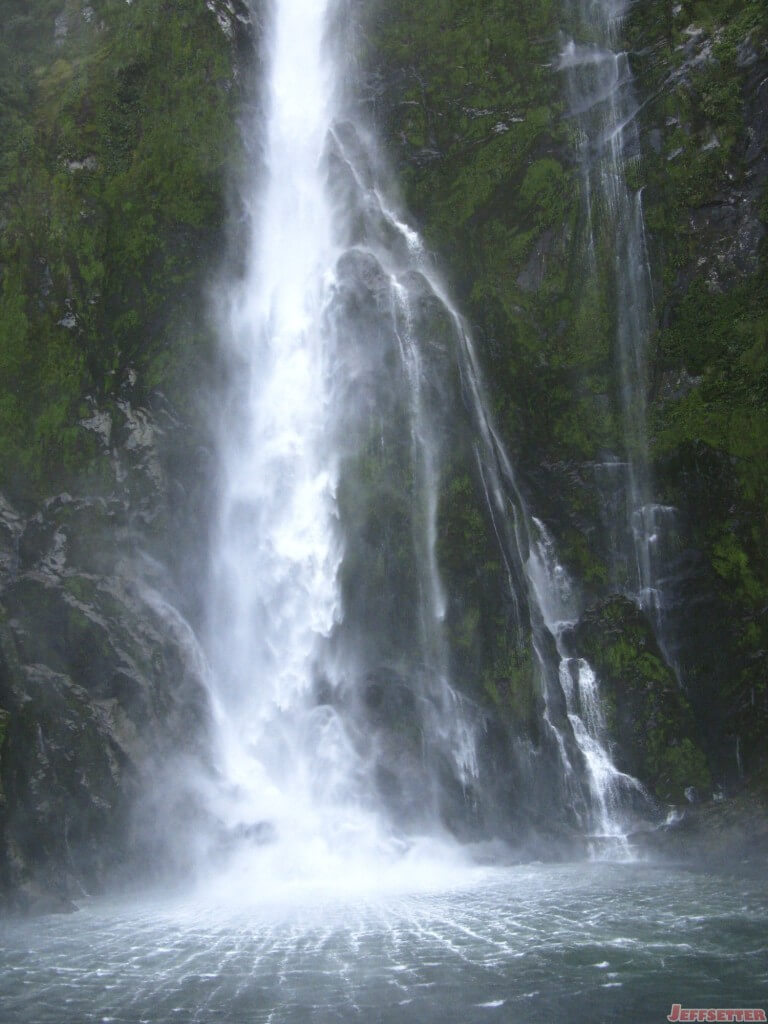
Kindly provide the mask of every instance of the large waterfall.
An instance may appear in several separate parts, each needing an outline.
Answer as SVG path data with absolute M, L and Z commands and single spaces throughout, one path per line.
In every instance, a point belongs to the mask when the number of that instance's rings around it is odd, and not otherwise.
M 421 831 L 440 832 L 436 775 L 443 768 L 459 790 L 469 786 L 476 770 L 472 721 L 450 684 L 442 624 L 445 603 L 435 552 L 440 443 L 425 395 L 431 372 L 417 342 L 418 316 L 398 271 L 407 264 L 408 232 L 385 207 L 355 128 L 344 120 L 340 69 L 330 57 L 329 10 L 310 0 L 280 0 L 268 28 L 267 106 L 246 129 L 254 139 L 263 133 L 264 172 L 244 185 L 249 234 L 245 273 L 230 291 L 222 329 L 233 388 L 220 422 L 221 502 L 213 547 L 210 625 L 213 692 L 218 714 L 222 775 L 229 785 L 228 827 L 241 836 L 269 840 L 287 873 L 298 870 L 291 857 L 311 859 L 313 872 L 324 857 L 364 851 L 369 857 L 401 848 L 392 829 L 405 823 Z M 400 548 L 399 563 L 382 567 L 389 583 L 384 593 L 367 593 L 364 583 L 375 567 L 358 562 L 367 544 L 366 557 L 392 560 Z M 389 507 L 398 488 L 407 510 Z M 408 733 L 406 742 L 394 743 L 393 729 Z M 388 493 L 370 493 L 389 476 Z
M 243 187 L 248 237 L 244 275 L 228 288 L 221 329 L 231 384 L 219 427 L 221 501 L 213 539 L 209 626 L 212 693 L 217 712 L 219 768 L 227 792 L 216 808 L 229 834 L 248 841 L 289 876 L 355 854 L 364 858 L 398 855 L 416 836 L 490 838 L 508 808 L 491 807 L 494 781 L 485 735 L 486 715 L 464 679 L 456 678 L 445 626 L 449 599 L 438 558 L 441 484 L 448 459 L 463 461 L 486 508 L 500 554 L 500 583 L 512 612 L 504 625 L 513 647 L 529 654 L 539 726 L 535 744 L 522 723 L 511 723 L 501 752 L 523 791 L 514 795 L 531 813 L 560 822 L 569 833 L 622 841 L 641 788 L 612 765 L 593 671 L 565 651 L 561 634 L 578 613 L 569 582 L 544 526 L 531 515 L 491 416 L 470 332 L 433 269 L 419 237 L 397 210 L 374 144 L 343 87 L 353 76 L 330 31 L 334 9 L 308 0 L 278 0 L 268 27 L 266 103 L 246 129 L 250 151 L 263 139 L 263 159 Z

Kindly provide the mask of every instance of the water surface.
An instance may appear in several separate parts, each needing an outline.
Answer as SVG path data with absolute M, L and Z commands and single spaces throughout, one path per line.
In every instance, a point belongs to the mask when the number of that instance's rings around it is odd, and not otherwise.
M 81 1022 L 237 1024 L 327 1022 L 530 1022 L 662 1022 L 674 1001 L 690 1006 L 768 1006 L 768 889 L 764 882 L 704 875 L 637 864 L 580 864 L 467 870 L 462 878 L 445 890 L 327 897 L 312 891 L 278 903 L 266 891 L 251 900 L 242 892 L 226 903 L 205 895 L 148 902 L 91 902 L 74 915 L 3 924 L 0 928 L 0 1018 L 7 1024 L 77 1024 Z

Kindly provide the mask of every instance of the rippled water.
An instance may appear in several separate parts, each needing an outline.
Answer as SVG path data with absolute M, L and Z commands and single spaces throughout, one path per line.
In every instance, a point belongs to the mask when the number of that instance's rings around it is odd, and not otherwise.
M 285 906 L 270 902 L 268 895 L 247 907 L 225 909 L 206 897 L 149 903 L 93 902 L 75 915 L 4 924 L 0 929 L 0 1018 L 7 1024 L 77 1024 L 91 1021 L 163 1024 L 170 1021 L 239 1024 L 266 1022 L 543 1022 L 664 1021 L 674 1001 L 691 1006 L 768 1006 L 768 889 L 763 881 L 727 879 L 641 865 L 580 865 L 469 870 L 461 883 L 446 891 L 326 900 L 314 893 Z

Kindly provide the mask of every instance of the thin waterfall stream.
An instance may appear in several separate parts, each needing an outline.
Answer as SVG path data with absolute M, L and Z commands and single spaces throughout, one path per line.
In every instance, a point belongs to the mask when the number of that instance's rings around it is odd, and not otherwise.
M 627 169 L 641 154 L 637 119 L 640 109 L 628 53 L 618 50 L 619 33 L 630 6 L 627 0 L 574 0 L 569 4 L 582 37 L 565 42 L 558 65 L 565 77 L 571 115 L 576 126 L 586 218 L 586 254 L 591 275 L 603 274 L 615 297 L 615 354 L 623 451 L 602 467 L 609 512 L 608 530 L 613 583 L 635 598 L 652 619 L 660 644 L 666 651 L 667 627 L 664 612 L 664 541 L 674 527 L 675 510 L 654 501 L 648 437 L 648 346 L 653 327 L 653 295 L 644 224 L 642 192 L 627 185 Z

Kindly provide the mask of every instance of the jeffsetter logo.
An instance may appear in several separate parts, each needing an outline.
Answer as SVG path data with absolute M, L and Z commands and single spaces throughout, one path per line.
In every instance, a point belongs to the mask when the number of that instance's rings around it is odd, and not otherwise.
M 725 1009 L 703 1008 L 685 1008 L 678 1004 L 673 1004 L 667 1020 L 671 1022 L 690 1022 L 697 1021 L 720 1022 L 766 1022 L 766 1012 L 762 1009 L 753 1008 Z

